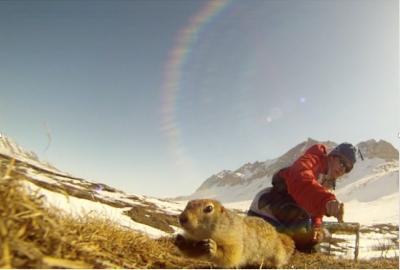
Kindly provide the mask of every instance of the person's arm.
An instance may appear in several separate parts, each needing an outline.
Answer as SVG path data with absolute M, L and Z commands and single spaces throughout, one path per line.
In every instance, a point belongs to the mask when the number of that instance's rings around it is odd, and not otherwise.
M 321 227 L 323 220 L 323 216 L 314 216 L 316 217 L 312 217 L 312 224 L 313 228 L 317 228 Z
M 317 180 L 312 169 L 320 164 L 319 156 L 314 154 L 305 154 L 292 165 L 289 170 L 289 176 L 286 181 L 288 192 L 296 202 L 312 216 L 316 217 L 325 215 L 327 212 L 326 205 L 327 201 L 336 200 L 335 195 L 325 189 Z

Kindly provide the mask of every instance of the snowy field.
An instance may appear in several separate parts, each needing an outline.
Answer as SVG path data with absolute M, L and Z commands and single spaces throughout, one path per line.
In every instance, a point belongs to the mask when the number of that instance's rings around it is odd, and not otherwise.
M 379 224 L 391 224 L 399 226 L 399 193 L 395 193 L 371 202 L 360 202 L 353 200 L 345 203 L 345 210 L 344 221 L 360 223 L 362 228 Z M 377 232 L 360 233 L 359 252 L 358 259 L 365 259 L 385 257 L 387 258 L 399 256 L 399 236 L 398 232 L 376 233 Z M 340 243 L 340 247 L 346 247 L 347 252 L 331 252 L 336 256 L 349 259 L 354 259 L 354 253 L 356 235 L 340 234 L 334 234 L 333 237 L 345 240 L 345 242 Z M 251 201 L 245 201 L 241 202 L 224 204 L 229 208 L 245 211 L 249 208 Z M 332 217 L 324 217 L 324 221 L 329 221 L 336 222 L 337 220 Z M 396 244 L 398 248 L 393 248 Z M 386 249 L 387 246 L 391 248 Z
M 157 238 L 169 235 L 158 229 L 134 221 L 122 212 L 130 209 L 128 208 L 115 208 L 111 206 L 97 202 L 65 195 L 38 187 L 30 182 L 25 182 L 27 189 L 31 192 L 37 191 L 44 196 L 47 204 L 57 208 L 76 217 L 91 215 L 111 220 L 124 227 L 142 232 L 153 238 Z M 345 204 L 346 209 L 345 222 L 358 222 L 363 226 L 384 223 L 398 224 L 398 212 L 399 208 L 398 201 L 398 192 L 370 203 L 363 203 L 356 201 L 350 201 Z M 382 234 L 380 233 L 370 232 L 360 234 L 360 242 L 359 259 L 364 259 L 380 257 L 392 257 L 399 256 L 398 241 L 397 242 L 397 249 L 380 250 L 380 248 L 391 245 L 393 246 L 393 239 L 398 239 L 398 232 Z M 179 214 L 186 205 L 186 201 L 173 202 L 142 196 L 141 199 L 154 203 L 161 209 L 166 212 L 172 214 Z M 347 248 L 347 252 L 331 252 L 339 257 L 353 259 L 354 255 L 355 235 L 336 235 L 335 233 L 334 237 L 346 240 L 339 245 Z M 252 201 L 241 201 L 243 202 L 229 203 L 225 204 L 226 207 L 243 211 L 247 210 Z M 115 199 L 122 200 L 126 197 L 126 194 L 116 193 L 109 194 L 105 191 L 99 191 L 106 193 L 102 195 L 111 197 Z M 179 233 L 181 229 L 174 227 L 175 233 Z M 335 221 L 335 219 L 329 218 L 325 218 L 326 221 Z M 351 216 L 351 219 L 347 219 L 346 216 Z
M 361 259 L 399 256 L 399 230 L 383 231 L 375 230 L 379 224 L 391 224 L 398 228 L 399 220 L 399 175 L 398 162 L 386 162 L 380 159 L 372 159 L 358 164 L 356 168 L 339 183 L 335 193 L 340 201 L 344 202 L 345 206 L 344 222 L 355 222 L 361 225 L 359 257 Z M 107 201 L 123 202 L 128 205 L 139 206 L 156 205 L 158 211 L 172 215 L 178 215 L 185 207 L 186 201 L 165 200 L 146 196 L 125 194 L 121 191 L 108 191 L 102 188 L 100 184 L 95 184 L 83 179 L 76 178 L 49 167 L 38 161 L 29 160 L 25 157 L 17 156 L 20 161 L 31 164 L 43 170 L 42 172 L 21 164 L 16 168 L 33 180 L 59 187 L 63 186 L 82 191 Z M 77 217 L 91 215 L 104 218 L 115 222 L 125 228 L 140 231 L 153 238 L 157 238 L 168 235 L 168 233 L 147 225 L 133 221 L 130 217 L 124 214 L 130 207 L 119 208 L 91 200 L 66 195 L 40 187 L 30 182 L 25 182 L 26 188 L 31 192 L 37 192 L 44 196 L 47 205 L 55 207 L 66 213 Z M 218 187 L 208 191 L 207 197 L 214 197 L 222 201 L 227 208 L 239 210 L 243 212 L 247 211 L 251 202 L 250 198 L 267 183 L 268 179 L 260 178 L 248 185 L 243 186 L 239 185 L 231 187 Z M 346 252 L 338 252 L 334 250 L 331 253 L 339 257 L 348 258 L 354 258 L 355 234 L 334 234 L 333 237 L 343 240 L 339 244 L 341 248 L 346 248 Z M 333 218 L 324 218 L 324 221 L 337 221 Z M 175 233 L 179 233 L 181 229 L 174 227 Z M 0 154 L 11 155 L 0 150 Z M 133 201 L 132 197 L 138 198 Z
M 24 182 L 29 192 L 35 192 L 39 190 L 39 195 L 44 195 L 46 206 L 51 206 L 56 208 L 75 217 L 82 217 L 91 215 L 109 220 L 119 224 L 124 227 L 136 230 L 145 233 L 153 238 L 157 238 L 168 235 L 167 233 L 150 226 L 135 222 L 129 217 L 122 212 L 129 210 L 131 208 L 116 208 L 102 203 L 84 199 L 77 198 L 72 196 L 68 196 L 55 192 L 50 191 L 46 189 L 40 188 L 29 182 Z
M 399 224 L 399 194 L 398 192 L 383 197 L 377 200 L 369 202 L 360 202 L 356 200 L 352 200 L 345 203 L 345 207 L 344 222 L 357 222 L 363 225 L 368 225 L 384 223 Z M 229 208 L 237 209 L 243 211 L 247 211 L 251 203 L 251 200 L 250 200 L 240 202 L 228 203 L 224 204 Z M 336 221 L 336 219 L 331 217 L 324 217 L 324 221 Z

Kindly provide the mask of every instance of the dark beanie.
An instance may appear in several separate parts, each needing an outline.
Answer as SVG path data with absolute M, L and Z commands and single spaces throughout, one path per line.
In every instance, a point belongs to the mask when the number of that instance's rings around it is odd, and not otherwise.
M 356 161 L 356 149 L 352 144 L 348 143 L 342 143 L 335 147 L 329 154 L 330 155 L 337 155 L 345 157 L 348 160 L 354 164 Z

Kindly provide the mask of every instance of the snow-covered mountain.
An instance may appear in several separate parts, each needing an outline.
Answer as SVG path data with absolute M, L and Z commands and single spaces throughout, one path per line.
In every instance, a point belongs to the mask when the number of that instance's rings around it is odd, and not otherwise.
M 5 177 L 4 172 L 12 168 L 11 178 L 13 182 L 19 180 L 29 193 L 39 195 L 43 197 L 45 205 L 51 207 L 55 207 L 61 211 L 77 216 L 85 216 L 91 214 L 95 214 L 116 222 L 125 227 L 133 229 L 144 233 L 154 238 L 167 235 L 174 232 L 178 222 L 177 216 L 185 206 L 185 202 L 173 202 L 146 196 L 129 194 L 105 184 L 73 176 L 69 174 L 62 172 L 45 162 L 41 162 L 33 152 L 27 151 L 21 147 L 11 139 L 2 134 L 0 148 L 0 181 Z
M 29 159 L 34 161 L 38 161 L 39 160 L 37 155 L 32 151 L 28 151 L 24 149 L 12 140 L 5 135 L 1 133 L 0 134 L 0 153 L 6 153 L 13 156 Z
M 340 179 L 336 189 L 337 196 L 344 202 L 352 200 L 367 201 L 372 201 L 387 195 L 394 194 L 398 194 L 399 186 L 399 152 L 389 143 L 385 141 L 368 140 L 357 145 L 363 155 L 364 161 L 359 158 L 351 172 Z M 291 164 L 306 150 L 312 145 L 316 143 L 323 143 L 330 148 L 334 148 L 337 144 L 331 141 L 321 142 L 309 138 L 308 140 L 299 144 L 278 158 L 261 162 L 248 163 L 234 171 L 225 170 L 210 177 L 192 194 L 186 197 L 181 197 L 178 199 L 210 198 L 214 198 L 223 202 L 233 202 L 251 200 L 257 192 L 263 188 L 271 185 L 271 179 L 273 174 L 280 169 Z
M 36 153 L 32 151 L 26 150 L 4 134 L 0 132 L 0 154 L 8 156 L 13 158 L 22 162 L 26 162 L 32 165 L 44 170 L 48 170 L 67 175 L 69 174 L 62 172 L 50 164 L 50 163 L 39 160 L 39 159 Z

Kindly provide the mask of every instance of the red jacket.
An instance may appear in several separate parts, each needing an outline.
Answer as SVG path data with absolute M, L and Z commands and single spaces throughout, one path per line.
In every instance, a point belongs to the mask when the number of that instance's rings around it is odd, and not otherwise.
M 281 171 L 279 174 L 286 182 L 288 192 L 296 202 L 300 206 L 304 209 L 311 215 L 314 227 L 319 227 L 322 223 L 322 217 L 326 214 L 326 210 L 325 206 L 328 201 L 336 199 L 335 195 L 330 192 L 321 185 L 318 181 L 318 176 L 321 174 L 326 174 L 328 169 L 328 161 L 326 146 L 320 144 L 316 144 L 311 147 L 293 163 L 293 165 Z

